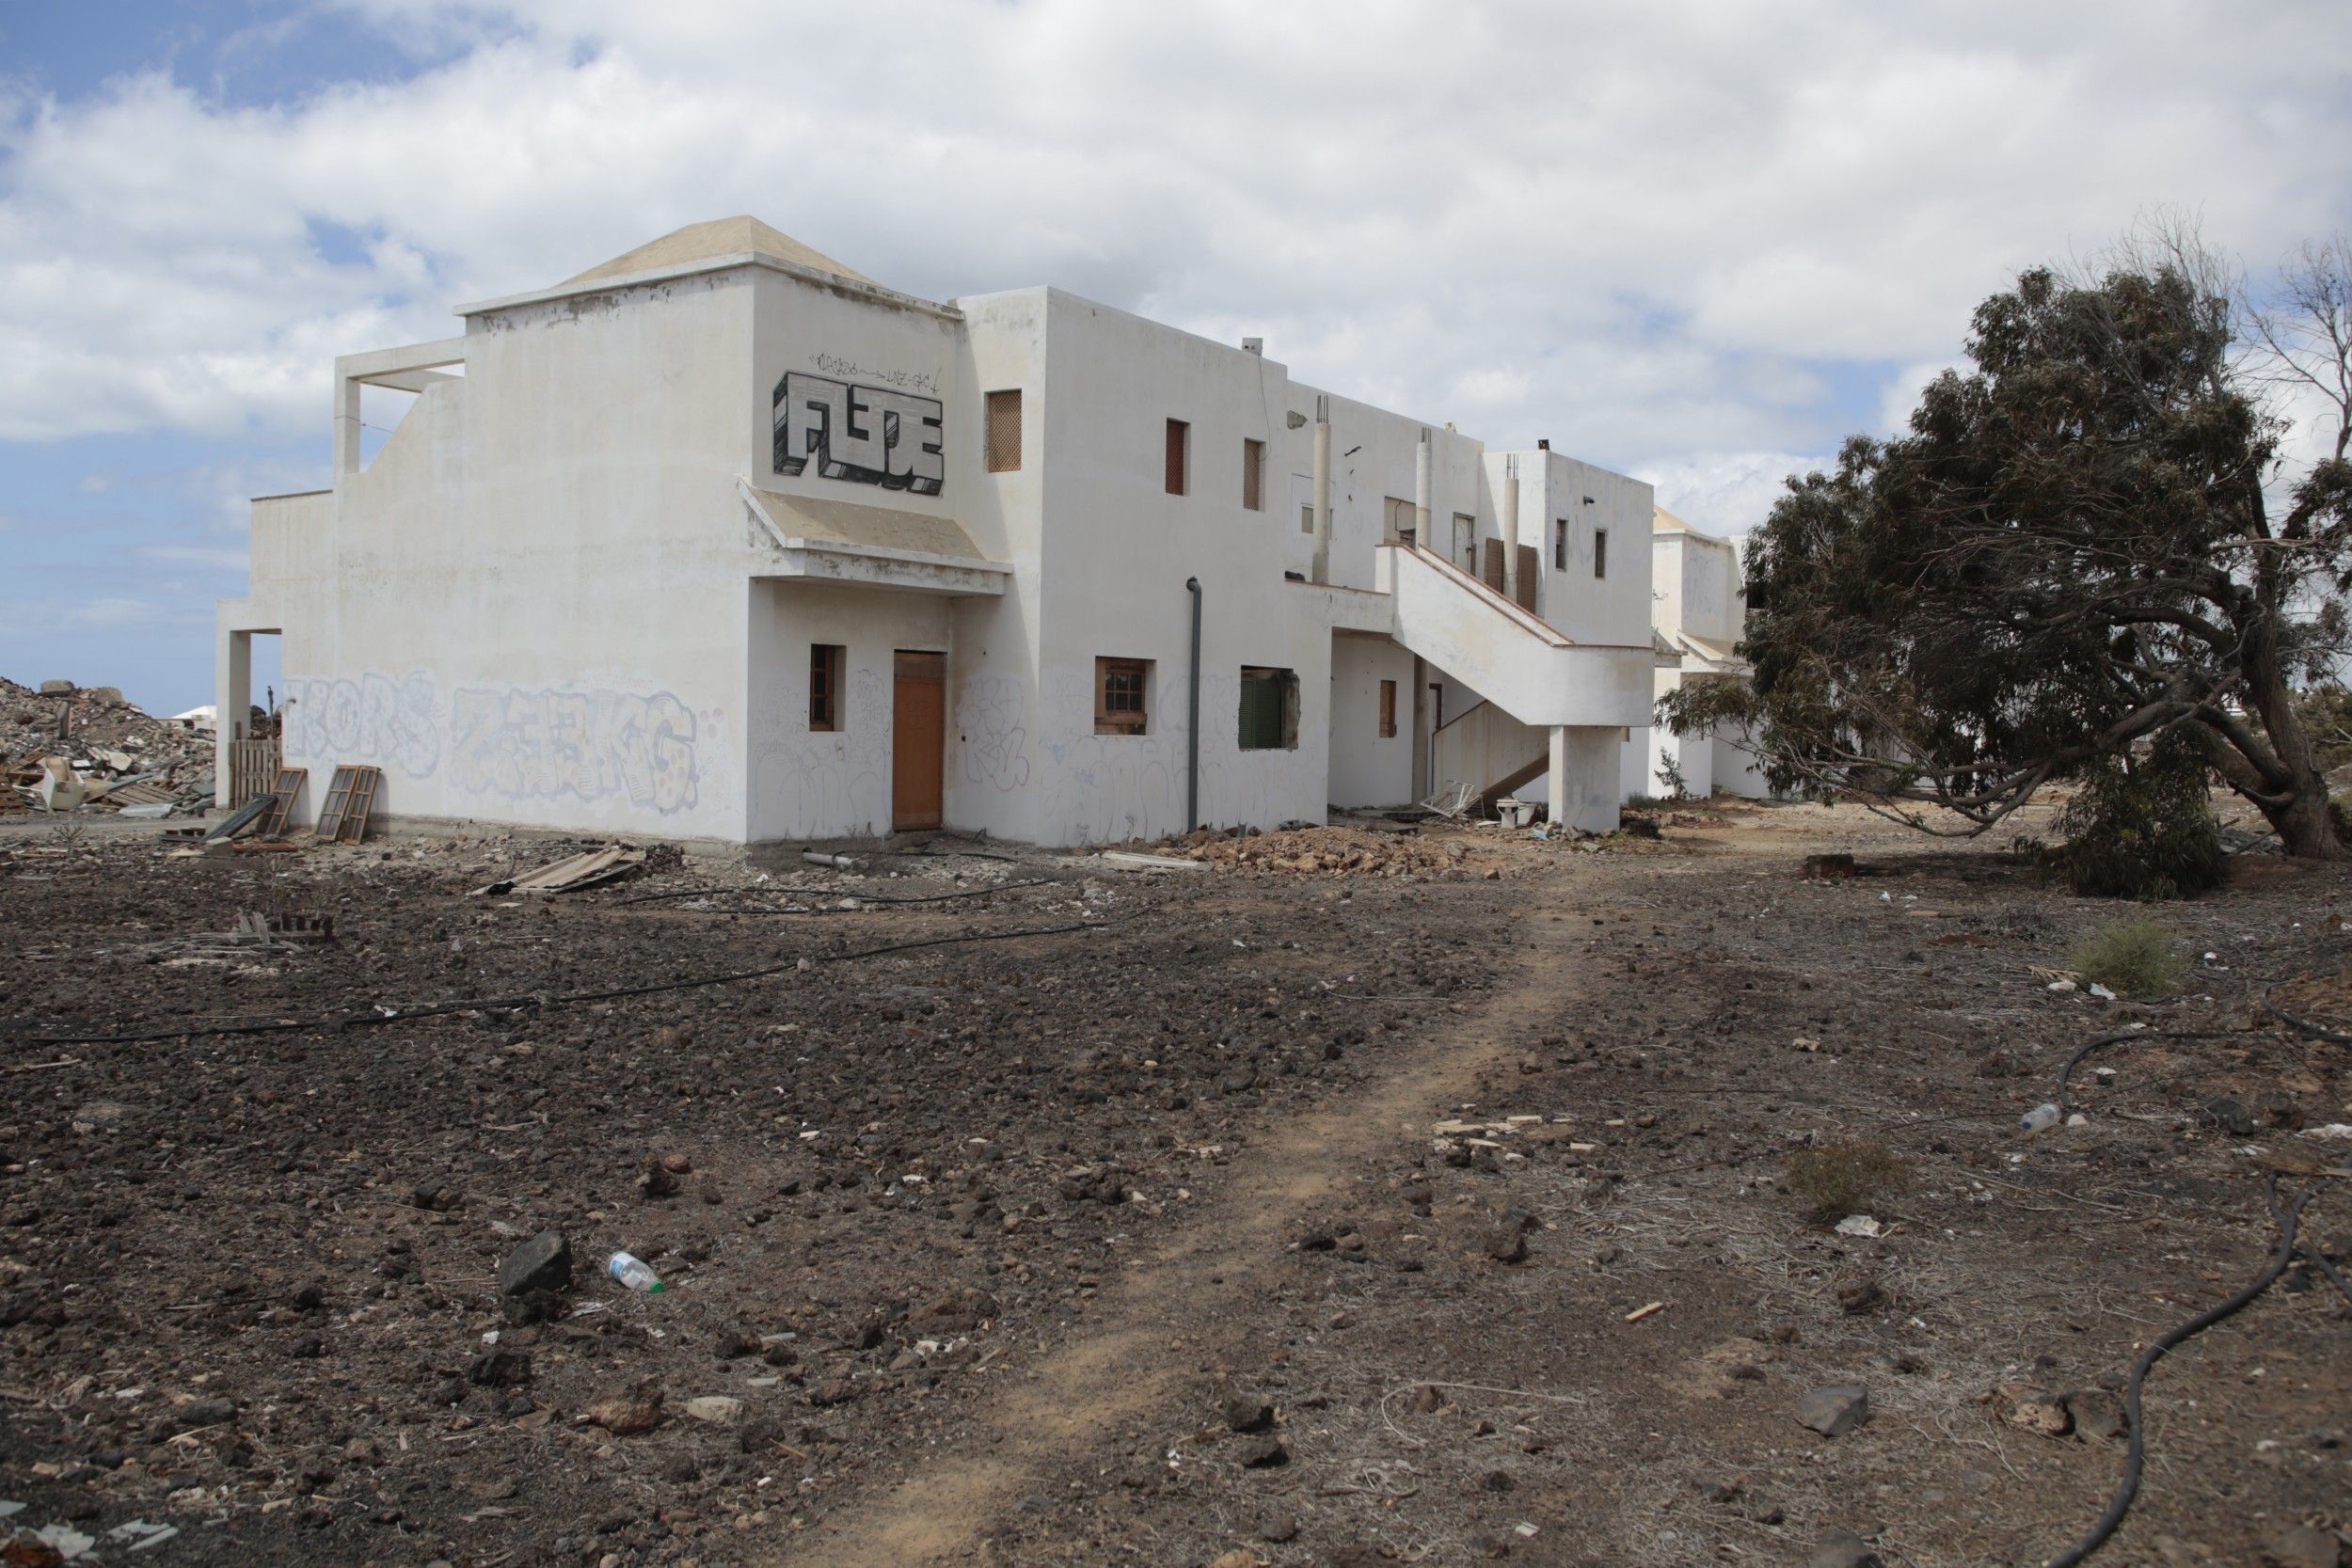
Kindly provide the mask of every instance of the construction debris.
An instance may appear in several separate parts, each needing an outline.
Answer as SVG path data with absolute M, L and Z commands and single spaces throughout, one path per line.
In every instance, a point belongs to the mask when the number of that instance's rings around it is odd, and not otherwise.
M 548 895 L 574 892 L 612 882 L 635 874 L 647 861 L 646 851 L 614 844 L 603 848 L 574 854 L 522 877 L 500 879 L 474 890 L 478 896 L 494 896 L 512 893 Z
M 78 810 L 105 811 L 165 805 L 165 812 L 142 811 L 144 816 L 201 810 L 211 803 L 214 746 L 210 736 L 167 720 L 157 720 L 124 700 L 112 687 L 78 688 L 68 682 L 46 682 L 40 692 L 0 678 L 0 780 L 11 787 L 0 792 L 0 810 L 13 804 L 52 813 Z
M 1393 877 L 1418 874 L 1455 880 L 1480 876 L 1498 878 L 1500 871 L 1481 864 L 1484 856 L 1468 844 L 1407 832 L 1376 832 L 1356 827 L 1304 827 L 1239 836 L 1203 832 L 1163 845 L 1164 853 L 1218 870 L 1293 875 Z M 1104 858 L 1116 863 L 1116 856 L 1107 852 Z M 1162 857 L 1136 856 L 1130 859 L 1148 860 Z

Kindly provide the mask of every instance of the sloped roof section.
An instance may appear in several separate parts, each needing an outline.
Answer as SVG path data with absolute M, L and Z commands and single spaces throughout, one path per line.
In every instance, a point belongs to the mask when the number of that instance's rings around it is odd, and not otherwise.
M 987 558 L 958 523 L 949 518 L 904 511 L 763 490 L 745 483 L 742 491 L 782 539 L 817 546 L 840 546 L 959 562 L 987 562 Z
M 568 279 L 563 287 L 592 283 L 654 270 L 686 265 L 724 256 L 759 252 L 807 268 L 873 286 L 874 280 L 820 253 L 753 216 L 739 215 L 689 225 Z

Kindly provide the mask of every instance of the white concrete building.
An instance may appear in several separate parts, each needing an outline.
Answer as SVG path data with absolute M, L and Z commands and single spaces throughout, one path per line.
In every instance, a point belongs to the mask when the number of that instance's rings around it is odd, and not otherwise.
M 1545 451 L 1511 453 L 1294 382 L 1281 363 L 1044 287 L 936 303 L 886 289 L 752 218 L 696 224 L 553 287 L 461 308 L 462 336 L 337 360 L 333 487 L 254 501 L 250 593 L 218 610 L 217 686 L 222 712 L 247 712 L 250 637 L 282 635 L 285 763 L 309 768 L 306 821 L 337 763 L 381 768 L 379 814 L 743 843 L 860 836 L 939 826 L 1057 846 L 1326 816 L 1327 807 L 1406 803 L 1446 780 L 1546 790 L 1555 818 L 1599 830 L 1614 825 L 1625 729 L 1648 720 L 1651 488 Z M 363 466 L 358 405 L 363 385 L 416 393 L 398 427 Z
M 1738 543 L 1701 531 L 1661 508 L 1655 509 L 1651 546 L 1651 582 L 1656 645 L 1655 695 L 1661 699 L 1688 681 L 1748 679 L 1751 668 L 1736 652 L 1745 622 L 1744 571 Z M 1625 796 L 1669 796 L 1673 784 L 1663 764 L 1672 763 L 1687 794 L 1700 798 L 1720 794 L 1763 799 L 1772 794 L 1745 735 L 1725 732 L 1678 737 L 1660 724 L 1632 730 L 1623 757 Z

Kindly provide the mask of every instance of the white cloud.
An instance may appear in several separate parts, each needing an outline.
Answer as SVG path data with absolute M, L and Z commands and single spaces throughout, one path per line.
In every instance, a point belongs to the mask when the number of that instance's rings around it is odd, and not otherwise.
M 1872 411 L 1837 404 L 1824 365 L 1930 366 L 1955 352 L 1973 305 L 2025 265 L 2090 246 L 2155 202 L 2201 206 L 2211 237 L 2263 264 L 2296 239 L 2346 224 L 2349 33 L 2326 5 L 2175 5 L 2158 26 L 2129 4 L 1896 8 L 1567 8 L 1531 0 L 1436 9 L 1394 0 L 1140 8 L 1051 0 L 1015 7 L 915 0 L 850 28 L 834 7 L 688 0 L 553 0 L 529 15 L 447 0 L 347 0 L 431 67 L 406 82 L 353 86 L 267 108 L 226 107 L 160 75 L 120 81 L 87 102 L 0 101 L 0 439 L 167 428 L 278 439 L 323 431 L 332 355 L 453 331 L 451 304 L 551 282 L 689 220 L 749 210 L 884 281 L 936 297 L 1048 281 L 1227 339 L 1256 334 L 1302 378 L 1517 445 L 1543 434 L 1576 454 L 1688 477 L 1693 492 L 1745 516 L 1756 492 L 1731 473 L 1752 454 L 1821 450 Z M 355 260 L 319 243 L 326 227 L 353 236 Z
M 1637 473 L 1655 487 L 1658 505 L 1702 531 L 1721 534 L 1741 534 L 1763 521 L 1790 477 L 1833 466 L 1836 454 L 1806 455 L 1794 452 L 1751 451 L 1743 452 L 1702 452 Z

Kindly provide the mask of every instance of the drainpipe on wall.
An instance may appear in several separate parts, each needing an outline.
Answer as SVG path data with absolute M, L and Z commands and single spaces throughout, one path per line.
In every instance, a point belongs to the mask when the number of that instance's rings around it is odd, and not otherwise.
M 1314 503 L 1311 580 L 1316 583 L 1327 583 L 1330 543 L 1330 467 L 1331 427 L 1328 416 L 1327 395 L 1317 395 L 1313 436 L 1313 475 Z
M 1187 832 L 1197 832 L 1200 826 L 1199 802 L 1200 712 L 1200 697 L 1202 602 L 1202 591 L 1198 577 L 1188 578 L 1185 586 L 1192 600 L 1189 681 L 1188 686 L 1188 727 Z
M 1518 602 L 1519 483 L 1517 457 L 1509 455 L 1506 459 L 1504 490 L 1502 499 L 1502 528 L 1504 594 L 1515 603 Z
M 1430 532 L 1433 515 L 1433 450 L 1431 430 L 1422 427 L 1417 448 L 1415 480 L 1415 540 L 1424 549 L 1435 549 Z

